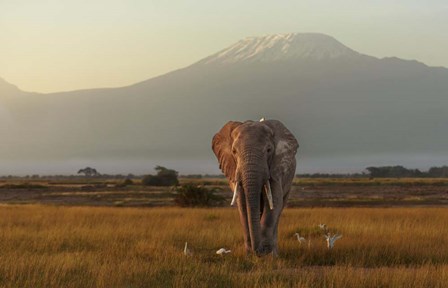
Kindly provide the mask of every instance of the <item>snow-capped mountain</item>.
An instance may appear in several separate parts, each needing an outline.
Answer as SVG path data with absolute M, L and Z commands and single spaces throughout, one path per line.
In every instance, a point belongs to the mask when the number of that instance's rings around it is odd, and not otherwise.
M 251 37 L 241 40 L 227 48 L 200 61 L 201 64 L 228 64 L 240 62 L 262 62 L 285 61 L 292 61 L 297 59 L 320 60 L 354 57 L 360 57 L 359 53 L 347 47 L 332 37 L 324 34 L 314 33 L 290 33 L 286 34 L 277 34 L 258 37 Z
M 141 173 L 152 169 L 155 165 L 165 165 L 185 173 L 218 173 L 219 169 L 210 147 L 212 136 L 229 120 L 257 120 L 263 117 L 282 120 L 300 141 L 298 171 L 333 171 L 360 170 L 368 166 L 398 164 L 419 168 L 423 165 L 442 165 L 448 163 L 448 116 L 448 70 L 444 68 L 433 68 L 418 62 L 391 58 L 380 59 L 364 55 L 350 49 L 331 37 L 320 34 L 279 34 L 268 36 L 247 38 L 188 67 L 126 87 L 110 89 L 98 89 L 46 94 L 26 93 L 0 80 L 0 174 L 13 174 L 23 167 L 39 167 L 44 170 L 46 161 L 60 162 L 60 168 L 75 163 L 67 170 L 46 168 L 52 173 L 77 171 L 81 166 L 92 166 L 106 173 L 110 171 Z M 18 168 L 12 171 L 14 162 Z

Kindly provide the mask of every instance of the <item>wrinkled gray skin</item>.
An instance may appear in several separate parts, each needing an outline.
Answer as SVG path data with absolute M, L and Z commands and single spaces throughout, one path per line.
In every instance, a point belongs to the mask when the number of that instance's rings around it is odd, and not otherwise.
M 281 122 L 276 120 L 268 120 L 261 122 L 247 121 L 243 123 L 230 121 L 213 137 L 212 148 L 219 161 L 221 169 L 229 181 L 230 188 L 234 191 L 234 185 L 240 185 L 237 202 L 240 219 L 243 228 L 246 251 L 254 253 L 259 256 L 273 252 L 274 257 L 278 255 L 277 235 L 280 215 L 286 204 L 295 172 L 296 164 L 295 155 L 298 148 L 298 141 Z M 270 184 L 273 198 L 273 210 L 270 209 L 264 188 L 268 180 Z

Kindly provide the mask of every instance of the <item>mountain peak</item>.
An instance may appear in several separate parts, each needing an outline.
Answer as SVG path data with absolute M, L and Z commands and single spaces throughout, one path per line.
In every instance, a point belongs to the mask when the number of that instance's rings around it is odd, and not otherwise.
M 349 48 L 330 36 L 318 33 L 287 33 L 285 34 L 277 34 L 254 37 L 248 37 L 234 44 L 227 48 L 200 61 L 201 64 L 226 64 L 242 62 L 271 62 L 275 61 L 303 59 L 320 60 L 361 56 L 361 54 Z
M 2 78 L 0 76 L 0 96 L 4 96 L 10 93 L 13 93 L 20 92 L 19 88 L 16 86 L 8 82 Z

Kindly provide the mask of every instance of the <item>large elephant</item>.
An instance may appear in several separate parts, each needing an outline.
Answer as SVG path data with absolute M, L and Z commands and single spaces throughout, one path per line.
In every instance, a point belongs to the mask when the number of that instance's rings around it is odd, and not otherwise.
M 240 218 L 244 233 L 245 247 L 247 252 L 255 252 L 257 256 L 264 255 L 272 252 L 274 256 L 278 255 L 277 239 L 279 218 L 287 200 L 295 173 L 296 164 L 295 155 L 299 146 L 295 137 L 280 121 L 263 119 L 258 122 L 253 121 L 239 122 L 230 121 L 213 137 L 212 148 L 220 164 L 221 169 L 229 181 L 229 185 L 234 192 L 232 204 L 237 201 Z

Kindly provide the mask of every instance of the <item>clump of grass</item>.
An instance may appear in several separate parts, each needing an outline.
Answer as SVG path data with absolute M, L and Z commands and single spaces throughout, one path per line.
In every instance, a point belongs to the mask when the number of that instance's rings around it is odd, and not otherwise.
M 178 205 L 182 207 L 204 207 L 215 206 L 219 205 L 223 202 L 225 198 L 219 195 L 214 194 L 221 189 L 217 188 L 208 188 L 203 186 L 191 184 L 185 184 L 174 188 L 175 197 L 174 198 L 174 202 Z
M 121 182 L 116 184 L 117 189 L 118 188 L 122 188 L 132 185 L 134 185 L 134 181 L 131 179 L 128 178 L 126 179 L 125 180 Z

